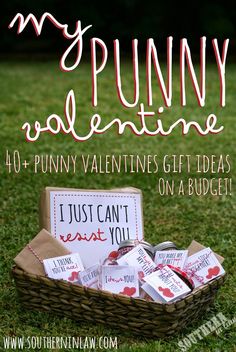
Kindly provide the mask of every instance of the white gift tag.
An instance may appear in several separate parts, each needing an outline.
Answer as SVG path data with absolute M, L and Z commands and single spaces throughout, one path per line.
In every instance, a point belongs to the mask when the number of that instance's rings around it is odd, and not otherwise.
M 87 287 L 94 288 L 98 289 L 98 283 L 99 269 L 99 265 L 97 264 L 80 272 L 79 275 L 81 282 L 82 285 Z
M 102 266 L 101 271 L 101 279 L 100 277 L 101 285 L 101 289 L 114 293 L 126 295 L 132 297 L 139 297 L 139 287 L 137 271 L 135 267 L 112 265 L 110 266 Z
M 194 254 L 187 258 L 187 261 L 184 269 L 194 282 L 195 288 L 196 288 L 206 283 L 219 276 L 224 274 L 225 272 L 223 268 L 210 248 L 208 247 Z
M 75 283 L 79 283 L 79 272 L 85 269 L 83 265 L 80 257 L 78 253 L 73 253 L 75 254 L 70 254 L 68 255 L 51 258 L 43 260 L 43 263 L 45 271 L 48 276 L 49 277 L 55 279 L 62 279 L 71 282 Z
M 161 303 L 165 303 L 165 301 L 157 292 L 152 286 L 145 282 L 141 287 L 154 301 Z
M 128 264 L 126 265 L 137 267 L 138 269 L 138 274 L 140 279 L 141 279 L 145 276 L 153 272 L 156 267 L 156 265 L 152 259 L 147 253 L 141 245 L 138 245 L 126 254 L 119 259 L 117 261 L 119 265 L 123 265 Z
M 180 269 L 183 269 L 185 263 L 187 259 L 188 254 L 188 250 L 167 250 L 163 251 L 157 251 L 155 255 L 155 260 L 154 260 L 156 265 L 161 265 L 159 264 L 166 265 L 171 265 Z
M 175 300 L 184 296 L 191 291 L 189 287 L 179 278 L 179 276 L 174 273 L 168 266 L 165 266 L 161 269 L 160 269 L 149 275 L 144 277 L 144 281 L 151 285 L 162 298 L 165 302 L 170 302 Z

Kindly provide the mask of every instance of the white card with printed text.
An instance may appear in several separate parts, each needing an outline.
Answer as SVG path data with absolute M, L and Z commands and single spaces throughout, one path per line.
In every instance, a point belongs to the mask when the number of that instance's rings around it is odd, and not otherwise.
M 126 266 L 112 265 L 106 266 L 101 266 L 101 275 L 100 279 L 101 285 L 101 289 L 114 293 L 126 295 L 132 297 L 139 297 L 139 285 L 137 271 L 135 267 Z
M 188 250 L 167 250 L 163 251 L 158 251 L 155 253 L 155 257 L 154 261 L 156 264 L 157 265 L 171 265 L 180 269 L 184 269 L 183 268 L 187 259 L 188 254 Z
M 133 266 L 138 268 L 138 274 L 140 279 L 154 271 L 156 267 L 156 265 L 152 259 L 141 245 L 138 245 L 119 259 L 117 261 L 119 265 L 125 265 Z
M 50 219 L 51 225 L 50 232 L 68 249 L 72 252 L 78 252 L 86 268 L 87 268 L 98 262 L 101 257 L 108 256 L 110 252 L 117 250 L 121 241 L 131 239 L 143 240 L 143 225 L 141 193 L 124 192 L 88 191 L 59 191 L 50 191 Z
M 79 254 L 78 253 L 74 253 L 72 254 L 68 254 L 68 255 L 51 258 L 43 260 L 43 263 L 45 271 L 48 276 L 49 277 L 55 279 L 62 279 L 71 282 L 75 283 L 79 283 L 79 272 L 85 269 L 83 265 Z
M 188 257 L 185 265 L 184 269 L 194 282 L 195 288 L 196 288 L 206 283 L 219 276 L 224 274 L 225 272 L 223 268 L 210 248 L 208 247 Z
M 171 302 L 175 300 L 184 296 L 190 292 L 191 292 L 190 288 L 179 278 L 179 276 L 174 273 L 168 266 L 164 266 L 164 267 L 147 276 L 144 277 L 144 281 L 151 285 L 162 298 L 165 302 Z
M 85 269 L 85 270 L 80 272 L 79 275 L 81 282 L 82 285 L 87 287 L 94 288 L 98 288 L 99 269 L 99 265 L 97 264 L 89 268 Z

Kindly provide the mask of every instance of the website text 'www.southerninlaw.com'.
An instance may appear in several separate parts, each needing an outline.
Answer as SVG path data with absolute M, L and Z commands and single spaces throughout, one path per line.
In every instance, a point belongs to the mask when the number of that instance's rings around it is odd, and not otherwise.
M 62 336 L 18 336 L 14 337 L 8 336 L 4 336 L 2 340 L 2 345 L 3 349 L 8 350 L 30 350 L 53 349 L 58 350 L 62 349 L 63 350 L 76 349 L 81 350 L 102 349 L 100 350 L 108 349 L 106 350 L 114 349 L 118 349 L 117 341 L 117 337 L 103 336 L 98 337 L 96 336 L 74 337 L 70 336 L 60 337 Z

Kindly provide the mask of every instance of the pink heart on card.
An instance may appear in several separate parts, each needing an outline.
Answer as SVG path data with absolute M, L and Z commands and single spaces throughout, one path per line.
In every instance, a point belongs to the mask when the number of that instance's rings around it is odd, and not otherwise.
M 70 274 L 72 275 L 67 279 L 70 281 L 78 281 L 79 279 L 79 273 L 74 271 Z
M 129 296 L 133 296 L 136 292 L 136 288 L 134 287 L 125 287 L 122 292 L 119 292 L 119 294 L 123 294 Z
M 172 291 L 168 288 L 166 288 L 158 287 L 158 290 L 163 293 L 163 296 L 171 298 L 175 296 L 174 295 Z
M 220 268 L 218 266 L 214 266 L 216 267 L 210 268 L 208 270 L 208 275 L 206 277 L 207 279 L 211 279 L 212 277 L 217 276 L 220 272 Z

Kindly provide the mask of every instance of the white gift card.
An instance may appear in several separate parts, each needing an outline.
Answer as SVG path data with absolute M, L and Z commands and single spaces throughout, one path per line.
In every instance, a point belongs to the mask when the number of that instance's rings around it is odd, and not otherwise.
M 208 247 L 194 254 L 187 258 L 187 261 L 184 269 L 194 282 L 195 288 L 196 288 L 206 283 L 219 276 L 224 274 L 225 272 L 223 268 L 210 248 Z
M 171 265 L 180 269 L 183 269 L 185 263 L 187 259 L 188 254 L 188 250 L 166 250 L 164 251 L 157 251 L 155 254 L 155 260 L 154 260 L 156 265 Z
M 125 265 L 133 266 L 138 268 L 138 273 L 139 279 L 141 279 L 145 276 L 153 272 L 156 267 L 156 265 L 152 259 L 141 245 L 138 245 L 126 254 L 119 259 L 117 261 L 119 265 Z
M 139 285 L 137 271 L 135 267 L 123 266 L 113 265 L 108 266 L 101 266 L 101 275 L 100 279 L 101 283 L 101 289 L 114 293 L 126 295 L 132 297 L 139 297 Z
M 62 279 L 71 282 L 75 283 L 79 283 L 79 272 L 85 269 L 83 265 L 80 257 L 78 253 L 73 253 L 75 254 L 70 254 L 68 255 L 51 258 L 43 260 L 43 263 L 45 271 L 48 276 L 49 277 L 55 279 Z
M 165 302 L 165 301 L 157 292 L 152 286 L 145 282 L 141 287 L 154 301 L 161 303 Z M 144 297 L 145 299 L 145 296 Z
M 79 275 L 81 282 L 82 285 L 87 287 L 94 288 L 98 288 L 99 267 L 99 266 L 100 265 L 96 264 L 89 268 L 85 269 L 85 270 L 80 272 Z
M 184 296 L 191 291 L 189 287 L 179 278 L 179 276 L 174 273 L 168 266 L 164 266 L 164 267 L 147 276 L 144 277 L 144 281 L 151 285 L 162 298 L 165 302 L 170 302 L 175 300 Z
M 140 241 L 143 239 L 143 229 L 142 210 L 141 193 L 129 191 L 125 192 L 93 191 L 68 190 L 66 191 L 59 190 L 55 191 L 50 191 L 50 232 L 68 249 L 72 252 L 79 253 L 86 268 L 91 266 L 98 262 L 101 257 L 108 256 L 110 252 L 117 250 L 121 241 L 129 239 L 136 239 Z

